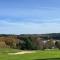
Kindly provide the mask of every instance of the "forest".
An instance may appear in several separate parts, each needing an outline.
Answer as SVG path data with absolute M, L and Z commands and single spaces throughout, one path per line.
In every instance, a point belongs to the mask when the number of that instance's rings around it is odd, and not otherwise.
M 28 50 L 40 50 L 49 49 L 53 49 L 57 48 L 60 49 L 60 33 L 51 33 L 49 34 L 22 34 L 18 35 L 8 34 L 0 34 L 0 48 L 11 48 L 15 49 Z

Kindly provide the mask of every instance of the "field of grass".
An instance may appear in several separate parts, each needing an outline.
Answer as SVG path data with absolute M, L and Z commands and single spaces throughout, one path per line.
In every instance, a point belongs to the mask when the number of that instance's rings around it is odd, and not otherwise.
M 12 53 L 17 52 L 21 51 L 20 50 L 12 49 L 0 49 L 0 60 L 60 60 L 60 50 L 49 50 L 41 51 L 37 50 L 36 53 L 27 54 L 19 55 L 8 55 L 8 53 L 14 52 Z

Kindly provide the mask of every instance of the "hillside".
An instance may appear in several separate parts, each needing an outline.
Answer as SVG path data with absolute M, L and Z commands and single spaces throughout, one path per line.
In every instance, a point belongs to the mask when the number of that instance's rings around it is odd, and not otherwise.
M 24 51 L 25 49 L 27 50 L 28 49 L 28 50 L 36 50 L 36 49 L 46 49 L 46 48 L 51 48 L 53 47 L 56 48 L 56 45 L 58 46 L 59 49 L 60 49 L 60 42 L 59 42 L 60 41 L 60 33 L 50 33 L 50 34 L 21 34 L 21 35 L 13 35 L 13 34 L 0 34 L 0 48 L 15 48 L 15 49 L 23 49 Z M 56 42 L 57 42 L 55 46 L 54 40 Z M 44 42 L 44 41 L 46 41 Z M 49 41 L 48 41 L 49 40 Z M 46 43 L 45 43 L 46 42 Z

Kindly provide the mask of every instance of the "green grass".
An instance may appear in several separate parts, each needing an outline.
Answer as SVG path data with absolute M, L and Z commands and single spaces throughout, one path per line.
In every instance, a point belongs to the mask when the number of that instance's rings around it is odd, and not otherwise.
M 8 48 L 0 48 L 0 53 L 11 53 L 9 52 L 13 53 L 21 51 L 20 50 Z
M 8 53 L 13 52 L 17 52 L 21 50 L 13 49 L 0 49 L 0 60 L 60 60 L 60 50 L 49 50 L 41 51 L 37 50 L 36 53 L 29 54 L 17 55 L 8 55 Z

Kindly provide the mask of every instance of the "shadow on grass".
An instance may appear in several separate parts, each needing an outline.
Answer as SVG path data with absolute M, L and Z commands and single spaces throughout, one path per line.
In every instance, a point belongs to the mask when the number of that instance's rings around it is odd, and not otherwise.
M 34 59 L 37 60 L 60 60 L 60 58 L 48 58 L 46 59 Z

